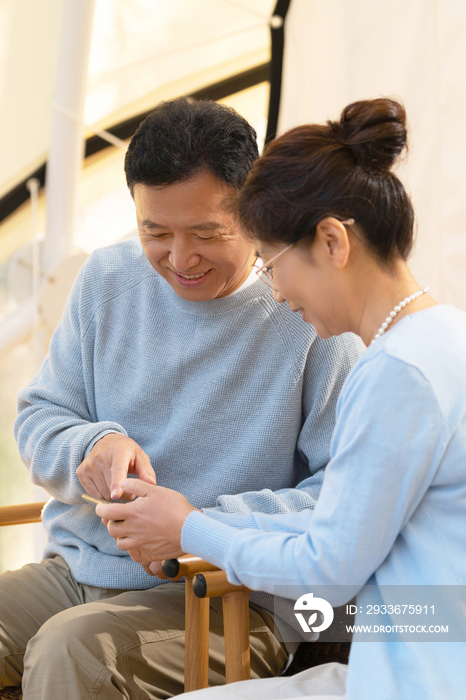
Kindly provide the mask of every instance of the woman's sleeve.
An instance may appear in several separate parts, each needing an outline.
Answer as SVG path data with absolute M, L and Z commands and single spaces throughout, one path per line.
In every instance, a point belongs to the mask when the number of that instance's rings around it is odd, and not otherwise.
M 332 458 L 327 468 L 321 495 L 305 530 L 299 533 L 275 515 L 266 528 L 265 521 L 272 516 L 263 515 L 261 529 L 238 530 L 195 513 L 189 516 L 183 528 L 182 543 L 184 550 L 211 560 L 226 571 L 230 582 L 273 593 L 275 585 L 344 585 L 352 587 L 354 594 L 363 586 L 388 555 L 396 539 L 422 500 L 438 469 L 448 438 L 436 397 L 429 383 L 418 370 L 394 358 L 378 354 L 377 360 L 363 362 L 349 378 L 339 402 L 337 423 L 332 443 Z

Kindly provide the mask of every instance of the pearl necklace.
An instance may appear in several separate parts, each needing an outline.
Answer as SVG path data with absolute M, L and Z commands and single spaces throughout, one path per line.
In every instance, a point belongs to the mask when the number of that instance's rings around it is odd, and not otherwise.
M 371 342 L 371 344 L 375 342 L 378 338 L 384 334 L 398 313 L 410 303 L 422 295 L 428 292 L 430 288 L 426 287 L 425 288 L 414 293 L 404 299 L 397 304 L 384 321 Z

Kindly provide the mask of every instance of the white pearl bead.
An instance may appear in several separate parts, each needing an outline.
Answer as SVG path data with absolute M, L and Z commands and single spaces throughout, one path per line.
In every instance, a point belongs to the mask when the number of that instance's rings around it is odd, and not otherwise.
M 377 339 L 383 335 L 398 313 L 410 303 L 421 296 L 422 294 L 427 293 L 429 288 L 425 286 L 425 288 L 414 293 L 407 297 L 403 300 L 398 303 L 390 313 L 382 324 L 378 331 L 371 342 L 371 345 Z

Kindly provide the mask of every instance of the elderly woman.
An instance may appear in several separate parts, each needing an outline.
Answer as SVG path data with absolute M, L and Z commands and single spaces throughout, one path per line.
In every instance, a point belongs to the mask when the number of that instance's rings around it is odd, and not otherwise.
M 465 527 L 466 509 L 466 314 L 450 306 L 437 304 L 416 281 L 406 262 L 412 248 L 414 215 L 410 199 L 391 168 L 407 143 L 404 107 L 389 99 L 355 102 L 344 109 L 339 122 L 297 127 L 273 142 L 253 168 L 238 201 L 238 214 L 264 265 L 259 274 L 273 287 L 276 302 L 286 302 L 324 338 L 350 331 L 359 335 L 368 347 L 348 377 L 340 395 L 330 461 L 316 511 L 270 516 L 259 514 L 214 519 L 196 510 L 178 493 L 135 480 L 128 481 L 126 491 L 141 497 L 129 505 L 98 505 L 97 509 L 121 548 L 145 564 L 176 555 L 182 550 L 203 557 L 226 570 L 230 582 L 273 593 L 276 585 L 305 587 L 328 586 L 330 604 L 341 606 L 357 594 L 358 617 L 378 605 L 385 605 L 392 632 L 369 644 L 353 641 L 346 682 L 344 667 L 324 669 L 340 687 L 338 697 L 357 700 L 455 699 L 465 697 L 466 605 L 461 601 L 453 607 L 455 620 L 435 617 L 435 624 L 457 624 L 456 637 L 447 643 L 434 633 L 414 642 L 405 624 L 427 624 L 420 616 L 413 622 L 388 612 L 393 585 L 436 586 L 441 605 L 466 583 Z M 288 696 L 285 685 L 295 678 L 250 682 L 214 690 L 214 697 L 259 697 L 260 683 L 268 683 L 267 698 Z M 305 675 L 298 694 L 316 697 L 315 668 Z M 211 697 L 210 690 L 197 692 L 196 698 Z M 284 337 L 284 349 L 293 339 Z

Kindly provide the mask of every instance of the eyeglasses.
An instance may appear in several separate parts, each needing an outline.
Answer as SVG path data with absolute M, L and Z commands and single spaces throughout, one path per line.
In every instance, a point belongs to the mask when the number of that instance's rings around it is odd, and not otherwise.
M 269 287 L 273 289 L 273 285 L 272 270 L 271 264 L 275 262 L 275 261 L 295 244 L 291 244 L 288 246 L 275 256 L 270 259 L 267 264 L 256 269 L 255 271 L 259 278 Z
M 259 278 L 270 288 L 274 289 L 272 269 L 272 264 L 281 256 L 292 247 L 296 244 L 294 243 L 289 245 L 268 261 L 267 264 L 255 269 L 255 271 Z M 339 222 L 344 225 L 352 226 L 356 221 L 352 218 L 347 220 Z

